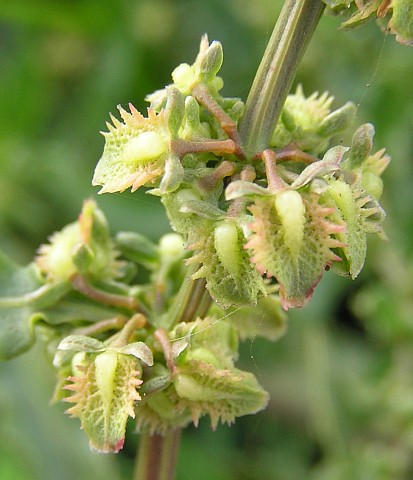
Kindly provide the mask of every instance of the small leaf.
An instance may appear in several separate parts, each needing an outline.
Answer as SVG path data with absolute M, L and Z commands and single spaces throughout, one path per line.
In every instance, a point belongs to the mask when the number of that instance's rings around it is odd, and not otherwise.
M 62 340 L 59 344 L 57 348 L 59 350 L 81 352 L 99 352 L 104 350 L 107 348 L 104 343 L 94 338 L 88 336 L 82 335 L 69 335 Z
M 183 351 L 188 347 L 189 343 L 189 338 L 183 338 L 179 339 L 176 339 L 171 345 L 171 359 L 176 360 Z
M 298 189 L 304 186 L 316 178 L 340 170 L 339 162 L 333 162 L 321 160 L 310 165 L 305 168 L 297 178 L 291 185 L 291 189 Z
M 139 392 L 144 396 L 152 395 L 161 391 L 165 389 L 170 385 L 172 380 L 171 376 L 172 375 L 168 372 L 163 375 L 155 376 L 148 380 L 146 379 Z
M 329 114 L 323 119 L 317 131 L 319 135 L 325 138 L 330 138 L 342 132 L 348 128 L 353 122 L 357 112 L 357 109 L 355 104 L 351 102 L 347 102 L 345 105 Z
M 327 163 L 340 164 L 342 161 L 344 154 L 349 151 L 349 147 L 345 147 L 340 145 L 331 148 L 325 153 L 323 157 L 322 162 Z
M 391 4 L 392 12 L 392 17 L 388 26 L 392 33 L 396 34 L 396 40 L 400 43 L 408 45 L 413 45 L 413 10 L 411 0 L 392 0 Z
M 0 251 L 0 360 L 6 360 L 14 357 L 29 349 L 35 340 L 34 329 L 34 317 L 35 311 L 31 305 L 24 302 L 24 297 L 42 286 L 42 283 L 39 278 L 37 268 L 32 264 L 26 267 L 19 267 L 10 260 Z M 15 306 L 7 306 L 3 300 L 11 298 L 18 298 L 23 299 L 19 305 Z
M 184 170 L 180 160 L 178 156 L 173 154 L 169 154 L 166 158 L 164 167 L 165 171 L 161 182 L 158 190 L 161 195 L 175 191 L 179 187 L 183 180 L 184 176 Z
M 268 189 L 262 187 L 252 182 L 240 180 L 238 180 L 230 183 L 226 189 L 225 196 L 227 200 L 233 200 L 241 197 L 248 196 L 256 196 L 254 195 L 267 196 L 272 194 L 268 191 Z
M 147 366 L 152 366 L 154 362 L 153 360 L 153 356 L 152 352 L 148 346 L 143 342 L 133 342 L 135 343 L 128 344 L 123 347 L 115 349 L 120 353 L 131 355 L 144 362 Z
M 191 202 L 182 202 L 179 211 L 182 213 L 187 213 L 194 214 L 201 218 L 212 220 L 217 220 L 221 218 L 225 213 L 224 211 L 211 204 L 207 202 L 202 200 L 197 200 L 195 199 Z
M 368 0 L 366 4 L 362 8 L 356 12 L 347 20 L 341 24 L 340 28 L 346 29 L 349 28 L 353 28 L 358 26 L 366 22 L 371 16 L 375 15 L 377 10 L 379 6 L 382 2 L 382 0 Z
M 146 267 L 151 270 L 157 266 L 159 262 L 159 258 L 158 247 L 151 241 L 142 234 L 135 232 L 119 232 L 116 236 L 116 245 L 124 256 L 130 260 Z

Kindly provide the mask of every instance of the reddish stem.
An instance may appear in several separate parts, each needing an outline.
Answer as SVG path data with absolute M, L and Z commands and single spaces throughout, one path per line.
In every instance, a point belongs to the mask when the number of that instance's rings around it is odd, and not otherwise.
M 207 175 L 199 179 L 197 183 L 200 188 L 205 191 L 209 191 L 213 189 L 217 184 L 221 180 L 226 177 L 231 176 L 235 170 L 235 166 L 233 162 L 227 161 L 223 161 L 214 171 Z
M 70 280 L 74 289 L 78 291 L 87 297 L 92 299 L 100 303 L 117 307 L 124 307 L 135 311 L 139 310 L 139 303 L 136 298 L 110 293 L 100 290 L 89 284 L 85 278 L 81 275 L 75 273 Z
M 241 139 L 237 127 L 237 125 L 234 121 L 222 108 L 217 102 L 205 85 L 200 83 L 193 88 L 191 94 L 202 104 L 203 104 L 218 121 L 225 132 L 235 143 L 237 143 L 242 152 L 241 143 Z
M 231 139 L 221 140 L 190 141 L 178 139 L 173 139 L 171 142 L 171 150 L 181 158 L 183 158 L 186 154 L 195 153 L 213 153 L 219 155 L 232 154 L 238 156 L 239 158 L 243 158 L 243 153 L 238 144 Z
M 282 179 L 278 174 L 276 170 L 276 154 L 272 149 L 267 149 L 261 152 L 261 157 L 264 162 L 268 185 L 269 190 L 276 192 L 276 191 L 283 190 L 286 186 Z

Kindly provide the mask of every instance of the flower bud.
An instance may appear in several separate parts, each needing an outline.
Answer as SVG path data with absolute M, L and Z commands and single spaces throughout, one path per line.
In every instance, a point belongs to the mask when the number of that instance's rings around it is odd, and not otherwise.
M 172 78 L 177 87 L 184 93 L 189 93 L 193 84 L 196 82 L 196 78 L 193 67 L 185 63 L 175 68 L 172 74 Z
M 357 129 L 353 136 L 350 152 L 349 159 L 344 163 L 348 163 L 349 168 L 352 169 L 359 167 L 368 157 L 372 149 L 373 143 L 373 139 L 375 132 L 373 125 L 369 124 L 364 124 Z
M 167 95 L 166 112 L 166 116 L 169 130 L 172 138 L 176 138 L 182 123 L 184 115 L 184 98 L 181 92 L 176 88 L 172 86 L 168 86 L 166 89 Z
M 223 51 L 221 43 L 214 40 L 204 53 L 201 60 L 199 67 L 199 79 L 205 83 L 212 81 L 220 69 L 222 65 L 223 61 Z

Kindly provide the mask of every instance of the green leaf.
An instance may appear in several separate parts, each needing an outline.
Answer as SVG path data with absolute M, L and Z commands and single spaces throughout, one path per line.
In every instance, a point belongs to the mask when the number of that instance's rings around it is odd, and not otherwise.
M 199 77 L 204 83 L 210 82 L 214 79 L 221 67 L 223 62 L 223 51 L 221 43 L 214 40 L 211 44 L 202 55 L 199 66 Z
M 338 162 L 333 162 L 321 160 L 310 165 L 305 168 L 297 178 L 291 185 L 291 188 L 296 189 L 300 188 L 304 186 L 316 178 L 324 176 L 324 175 L 338 171 L 340 168 Z M 338 148 L 344 148 L 342 147 L 335 147 Z
M 185 112 L 184 97 L 180 91 L 171 85 L 166 87 L 167 101 L 165 111 L 166 116 L 169 130 L 172 138 L 176 138 L 184 117 Z
M 158 248 L 155 244 L 142 234 L 134 232 L 119 232 L 116 236 L 116 245 L 123 255 L 128 259 L 151 270 L 157 266 L 159 262 L 159 257 Z
M 38 271 L 34 264 L 24 267 L 17 266 L 8 259 L 0 251 L 0 356 L 0 360 L 4 360 L 9 359 L 18 355 L 29 349 L 35 340 L 34 328 L 35 309 L 28 302 L 24 303 L 24 298 L 41 287 L 42 283 L 38 276 Z M 4 305 L 4 299 L 17 298 L 23 301 L 15 307 Z
M 392 0 L 391 5 L 393 13 L 392 12 L 392 17 L 389 23 L 389 27 L 392 33 L 396 34 L 396 40 L 402 44 L 411 45 L 413 44 L 413 9 L 411 0 Z
M 341 24 L 341 28 L 347 29 L 348 28 L 353 28 L 363 24 L 372 16 L 376 14 L 378 8 L 382 2 L 382 0 L 369 0 L 362 8 L 355 13 L 346 21 Z

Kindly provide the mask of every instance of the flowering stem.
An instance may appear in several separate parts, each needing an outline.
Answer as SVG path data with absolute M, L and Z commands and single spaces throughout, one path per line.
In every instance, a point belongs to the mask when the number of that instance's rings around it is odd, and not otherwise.
M 157 434 L 152 435 L 148 434 L 144 434 L 140 436 L 139 445 L 139 451 L 133 480 L 173 480 L 175 477 L 175 470 L 179 444 L 180 434 L 180 429 L 169 431 L 165 436 Z
M 269 146 L 269 142 L 294 78 L 299 63 L 317 25 L 325 6 L 320 0 L 286 0 L 262 59 L 246 103 L 246 110 L 241 124 L 240 131 L 244 147 L 248 154 L 253 155 Z
M 253 156 L 267 148 L 286 97 L 290 88 L 299 62 L 324 9 L 324 4 L 319 0 L 286 0 L 263 58 L 247 101 L 245 115 L 242 122 L 239 135 L 235 122 L 223 111 L 207 89 L 202 84 L 196 87 L 191 94 L 214 115 L 230 139 L 224 141 L 200 142 L 179 142 L 174 139 L 174 151 L 181 156 L 190 152 L 212 151 L 218 153 L 230 153 L 244 159 L 244 145 L 248 154 Z M 141 435 L 134 480 L 173 480 L 180 436 L 180 430 L 175 430 L 164 435 Z M 189 268 L 183 284 L 175 299 L 163 328 L 168 328 L 177 323 L 193 321 L 198 314 L 206 315 L 211 303 L 204 279 L 193 280 L 192 276 L 200 266 L 192 263 Z M 275 167 L 276 153 L 269 151 L 260 158 L 266 163 L 267 171 L 270 175 L 269 181 L 275 189 L 280 189 L 282 180 L 276 176 Z M 224 164 L 225 175 L 232 173 L 226 171 L 228 165 Z M 158 332 L 162 341 L 162 327 Z M 247 176 L 254 175 L 252 170 Z

